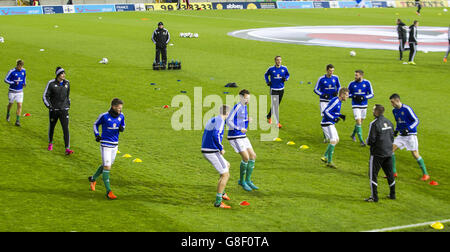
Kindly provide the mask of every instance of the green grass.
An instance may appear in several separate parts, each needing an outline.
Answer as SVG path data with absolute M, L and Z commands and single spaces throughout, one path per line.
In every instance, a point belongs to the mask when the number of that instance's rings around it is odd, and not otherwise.
M 412 9 L 223 10 L 216 11 L 142 12 L 0 17 L 0 34 L 7 41 L 0 45 L 0 71 L 5 74 L 18 58 L 24 59 L 29 83 L 25 91 L 24 112 L 33 115 L 22 119 L 22 127 L 18 128 L 4 120 L 4 110 L 0 111 L 0 161 L 0 231 L 361 231 L 450 218 L 448 157 L 450 116 L 446 100 L 449 66 L 442 63 L 442 53 L 416 54 L 417 67 L 401 65 L 397 59 L 397 51 L 357 49 L 358 56 L 349 58 L 348 49 L 284 44 L 246 40 L 227 36 L 228 32 L 247 28 L 311 25 L 394 25 L 397 12 L 404 20 L 417 18 Z M 398 181 L 396 201 L 381 200 L 377 205 L 361 201 L 370 194 L 368 176 L 368 148 L 362 149 L 349 139 L 354 123 L 350 120 L 337 126 L 341 139 L 333 157 L 339 170 L 326 169 L 319 160 L 326 147 L 322 142 L 318 97 L 312 93 L 313 85 L 298 85 L 300 81 L 315 83 L 328 63 L 333 63 L 344 86 L 351 81 L 354 69 L 363 68 L 374 87 L 375 97 L 369 104 L 381 103 L 390 108 L 388 96 L 397 91 L 405 103 L 411 105 L 421 121 L 419 128 L 420 150 L 431 176 L 441 184 L 433 187 L 419 180 L 421 171 L 409 152 L 397 152 Z M 225 139 L 226 158 L 231 164 L 231 178 L 227 190 L 232 198 L 232 210 L 226 211 L 212 207 L 218 175 L 200 153 L 202 131 L 172 131 L 170 119 L 175 109 L 161 109 L 184 89 L 192 99 L 194 87 L 203 87 L 203 95 L 218 94 L 225 99 L 223 86 L 228 82 L 236 82 L 256 95 L 269 94 L 262 76 L 275 55 L 281 55 L 291 74 L 281 108 L 283 128 L 280 133 L 281 143 L 259 141 L 260 130 L 248 132 L 257 156 L 254 180 L 261 190 L 249 194 L 237 186 L 240 159 Z M 100 113 L 107 111 L 110 100 L 115 97 L 123 98 L 127 129 L 121 136 L 119 149 L 143 160 L 139 165 L 119 156 L 111 172 L 111 186 L 120 199 L 113 201 L 105 201 L 103 183 L 99 180 L 96 192 L 89 192 L 87 177 L 94 173 L 101 161 L 99 149 L 92 132 L 92 124 Z M 72 85 L 70 119 L 71 141 L 75 154 L 69 157 L 63 155 L 62 129 L 57 125 L 55 136 L 55 150 L 50 153 L 46 150 L 47 141 L 48 113 L 42 102 L 42 94 L 57 65 L 63 66 Z M 169 58 L 182 59 L 184 70 L 159 72 L 151 70 L 154 52 L 150 37 L 158 21 L 163 21 L 171 33 L 174 46 L 169 48 Z M 437 15 L 442 9 L 425 8 L 419 20 L 426 26 L 448 26 L 448 14 Z M 198 32 L 199 39 L 183 39 L 178 37 L 179 32 Z M 380 174 L 379 191 L 382 198 L 389 191 Z M 351 107 L 349 103 L 343 105 L 343 113 L 351 117 Z M 302 152 L 297 149 L 300 144 L 307 144 L 312 148 Z M 7 88 L 4 84 L 2 103 L 7 104 Z M 111 62 L 105 66 L 97 63 L 103 56 Z M 243 200 L 251 202 L 249 207 L 240 207 L 238 203 Z M 364 124 L 363 133 L 367 134 L 370 117 Z M 296 141 L 297 146 L 286 146 L 288 140 Z M 155 91 L 149 82 L 155 82 L 160 89 Z M 388 109 L 387 118 L 393 119 Z

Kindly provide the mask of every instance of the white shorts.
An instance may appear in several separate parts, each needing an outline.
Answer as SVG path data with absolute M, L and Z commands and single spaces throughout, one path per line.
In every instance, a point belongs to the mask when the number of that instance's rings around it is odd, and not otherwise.
M 114 162 L 117 154 L 118 146 L 114 147 L 110 147 L 100 146 L 102 158 L 102 164 L 103 166 L 107 166 L 111 167 Z
M 252 146 L 248 138 L 246 136 L 245 138 L 229 139 L 229 141 L 231 145 L 235 151 L 237 153 L 241 153 L 239 152 L 245 151 L 250 148 L 252 148 Z
M 221 175 L 229 172 L 228 163 L 220 153 L 221 152 L 215 152 L 211 153 L 203 153 L 204 158 L 210 162 L 213 166 Z
M 329 139 L 331 141 L 338 141 L 339 139 L 338 133 L 336 129 L 335 125 L 331 125 L 327 126 L 323 126 L 322 128 L 325 135 L 327 139 Z
M 323 112 L 328 104 L 328 102 L 320 102 L 320 107 L 321 115 L 323 118 Z
M 16 93 L 12 92 L 9 92 L 8 95 L 9 103 L 14 103 L 15 100 L 18 103 L 23 103 L 23 92 Z
M 368 109 L 354 108 L 353 107 L 353 112 L 355 120 L 360 119 L 364 119 L 366 118 L 367 110 Z
M 397 146 L 398 148 L 402 150 L 406 148 L 409 151 L 417 151 L 418 149 L 418 140 L 417 135 L 409 135 L 407 136 L 400 136 L 396 137 L 393 144 Z

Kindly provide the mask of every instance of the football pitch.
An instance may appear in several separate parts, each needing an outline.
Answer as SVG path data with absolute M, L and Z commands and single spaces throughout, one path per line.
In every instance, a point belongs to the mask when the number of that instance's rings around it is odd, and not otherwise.
M 27 73 L 23 112 L 32 116 L 21 118 L 22 128 L 6 121 L 4 107 L 0 111 L 0 231 L 229 231 L 364 231 L 446 219 L 450 218 L 449 156 L 450 144 L 450 114 L 447 91 L 450 63 L 442 63 L 443 52 L 416 53 L 416 66 L 404 65 L 398 59 L 398 51 L 311 46 L 240 39 L 226 34 L 233 31 L 256 28 L 319 25 L 394 25 L 399 16 L 409 25 L 416 19 L 424 26 L 448 27 L 449 14 L 440 8 L 424 8 L 420 17 L 416 16 L 414 8 L 394 9 L 373 9 L 244 10 L 191 11 L 11 16 L 0 16 L 0 35 L 6 39 L 0 46 L 0 73 L 3 78 L 19 58 L 24 60 Z M 280 131 L 281 142 L 259 141 L 263 130 L 250 130 L 248 134 L 257 155 L 253 180 L 261 189 L 247 193 L 238 185 L 240 157 L 224 139 L 226 158 L 231 164 L 230 179 L 226 191 L 230 194 L 232 210 L 213 208 L 218 174 L 200 153 L 202 130 L 173 130 L 171 123 L 172 114 L 179 108 L 163 109 L 183 90 L 190 99 L 193 113 L 194 87 L 202 87 L 202 96 L 217 94 L 225 101 L 226 91 L 236 95 L 241 88 L 249 89 L 253 96 L 269 95 L 263 76 L 276 54 L 281 56 L 291 75 L 286 87 L 280 114 L 283 127 Z M 320 160 L 327 146 L 323 142 L 318 96 L 313 93 L 314 84 L 331 62 L 344 87 L 354 79 L 354 70 L 363 69 L 373 86 L 375 97 L 369 101 L 369 109 L 378 102 L 386 107 L 386 117 L 394 122 L 388 97 L 393 93 L 399 93 L 404 103 L 412 107 L 420 120 L 418 131 L 420 150 L 432 179 L 438 182 L 436 187 L 420 180 L 421 169 L 408 151 L 397 151 L 397 201 L 384 199 L 389 190 L 382 171 L 379 176 L 380 203 L 367 203 L 362 200 L 370 195 L 368 172 L 369 149 L 360 147 L 349 138 L 354 126 L 350 100 L 343 104 L 343 113 L 349 119 L 336 125 L 341 139 L 335 150 L 334 161 L 338 169 L 327 168 Z M 96 192 L 89 191 L 88 178 L 101 163 L 99 145 L 95 140 L 92 127 L 99 114 L 106 112 L 113 97 L 123 99 L 127 128 L 120 136 L 119 153 L 111 171 L 111 186 L 118 199 L 113 202 L 105 199 L 103 181 L 99 178 Z M 48 111 L 43 104 L 42 95 L 57 66 L 65 68 L 71 87 L 70 130 L 73 155 L 65 156 L 60 123 L 55 130 L 55 150 L 47 152 Z M 155 50 L 150 36 L 160 20 L 172 35 L 167 58 L 182 60 L 182 71 L 152 71 Z M 3 82 L 0 102 L 7 106 L 7 87 Z M 365 139 L 372 117 L 370 112 L 362 127 Z M 181 32 L 199 33 L 199 38 L 179 38 Z M 417 227 L 405 231 L 433 231 L 428 227 Z M 223 86 L 230 82 L 236 82 L 240 88 L 230 89 Z M 102 65 L 97 62 L 106 56 L 110 64 Z M 357 57 L 349 57 L 349 50 L 357 51 Z M 299 150 L 299 145 L 309 145 L 309 150 Z M 244 207 L 238 203 L 245 200 L 251 205 Z M 131 162 L 136 158 L 142 159 L 142 163 Z M 287 145 L 286 141 L 294 141 L 296 145 Z M 122 158 L 123 154 L 130 154 L 132 158 Z M 212 107 L 203 107 L 204 114 Z

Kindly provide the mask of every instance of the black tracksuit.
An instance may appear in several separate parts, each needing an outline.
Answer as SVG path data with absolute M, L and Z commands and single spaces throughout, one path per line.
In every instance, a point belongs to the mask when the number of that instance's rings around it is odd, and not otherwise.
M 49 143 L 53 142 L 54 129 L 58 121 L 59 120 L 63 129 L 64 139 L 66 150 L 70 147 L 69 120 L 70 97 L 69 99 L 70 91 L 70 84 L 68 80 L 64 80 L 61 84 L 55 79 L 49 81 L 45 89 L 43 96 L 43 100 L 45 105 L 49 110 L 49 132 L 48 130 Z
M 401 22 L 402 23 L 397 24 L 397 29 L 399 44 L 400 60 L 402 60 L 403 56 L 403 51 L 409 50 L 409 48 L 406 48 L 404 47 L 407 41 L 407 32 L 405 28 L 405 24 Z
M 170 35 L 167 29 L 163 28 L 161 29 L 157 28 L 153 33 L 152 38 L 152 40 L 156 47 L 155 63 L 159 64 L 160 62 L 160 54 L 162 57 L 162 61 L 165 66 L 167 62 L 167 44 L 169 43 L 170 39 Z
M 390 197 L 395 199 L 395 181 L 392 166 L 392 149 L 394 138 L 394 126 L 390 121 L 383 116 L 380 116 L 370 123 L 369 136 L 366 143 L 370 146 L 369 174 L 372 197 L 375 201 L 378 201 L 377 178 L 380 168 L 382 168 L 387 177 L 389 188 L 390 186 Z
M 414 61 L 415 56 L 417 49 L 417 27 L 414 25 L 412 25 L 408 28 L 410 29 L 409 36 L 409 47 L 410 51 L 409 58 L 409 62 Z

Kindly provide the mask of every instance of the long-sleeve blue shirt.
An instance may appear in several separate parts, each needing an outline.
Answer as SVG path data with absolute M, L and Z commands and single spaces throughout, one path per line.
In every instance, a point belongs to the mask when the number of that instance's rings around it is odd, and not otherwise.
M 412 108 L 407 105 L 403 104 L 401 108 L 397 109 L 398 108 L 394 108 L 393 111 L 394 116 L 397 123 L 396 125 L 396 129 L 397 131 L 401 131 L 406 129 L 410 132 L 408 133 L 413 135 L 417 133 L 417 127 L 419 124 L 419 120 L 418 118 L 412 109 Z
M 243 129 L 247 129 L 248 127 L 249 120 L 248 119 L 248 115 L 247 106 L 242 104 L 241 101 L 234 106 L 229 115 L 226 122 L 229 127 L 229 129 L 227 139 L 231 139 L 242 138 L 246 137 L 246 133 L 242 133 L 241 130 Z
M 221 116 L 216 116 L 208 121 L 208 123 L 206 124 L 202 139 L 202 146 L 201 148 L 202 152 L 216 152 L 221 151 L 223 150 L 223 146 L 222 144 L 225 125 L 225 120 L 223 120 Z
M 8 84 L 9 86 L 9 90 L 13 92 L 22 92 L 23 88 L 26 84 L 26 71 L 23 67 L 20 71 L 15 68 L 12 68 L 7 74 L 4 80 L 4 82 Z
M 363 109 L 367 108 L 368 103 L 368 99 L 370 99 L 374 97 L 374 95 L 371 83 L 367 80 L 364 79 L 360 82 L 354 81 L 350 83 L 348 87 L 349 91 L 349 97 L 352 98 L 352 108 L 363 108 Z M 360 96 L 364 97 L 363 101 L 357 101 L 355 100 L 355 96 Z
M 339 99 L 339 97 L 336 97 L 332 98 L 324 110 L 323 115 L 323 117 L 321 123 L 323 125 L 330 125 L 335 124 L 335 121 L 334 120 L 340 116 L 341 106 L 342 102 Z
M 339 77 L 335 75 L 333 75 L 329 77 L 325 74 L 325 75 L 320 77 L 317 82 L 315 87 L 314 90 L 315 93 L 320 96 L 320 102 L 329 102 L 331 98 L 335 97 L 335 95 L 334 94 L 338 92 L 341 86 L 339 81 Z M 330 98 L 326 99 L 323 95 L 328 94 Z
M 99 129 L 100 124 L 102 127 L 101 141 L 100 142 L 102 146 L 110 147 L 114 147 L 118 145 L 119 139 L 119 127 L 121 126 L 125 129 L 125 119 L 122 113 L 116 117 L 112 116 L 109 112 L 107 112 L 100 115 L 97 119 L 94 124 L 94 132 L 95 136 L 100 136 Z
M 274 90 L 280 90 L 284 89 L 284 83 L 282 79 L 283 77 L 287 80 L 289 79 L 290 75 L 286 66 L 281 65 L 280 67 L 273 66 L 268 68 L 268 69 L 265 74 L 265 79 L 266 83 L 272 82 L 271 83 L 270 88 Z

